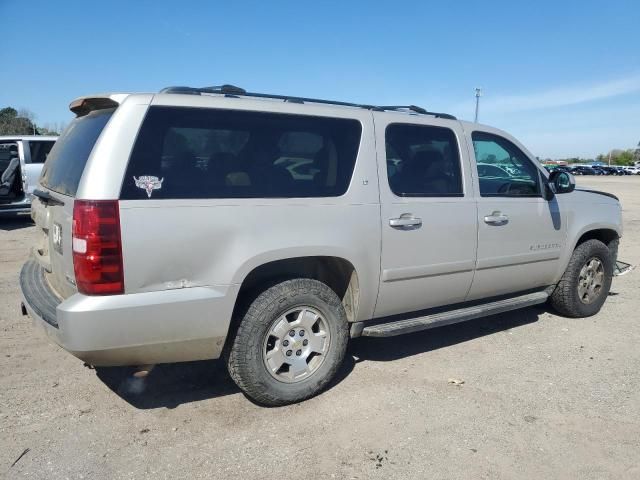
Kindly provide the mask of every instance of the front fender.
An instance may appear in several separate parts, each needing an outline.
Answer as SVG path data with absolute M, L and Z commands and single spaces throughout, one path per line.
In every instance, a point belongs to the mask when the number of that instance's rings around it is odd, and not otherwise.
M 555 280 L 556 284 L 560 280 L 566 269 L 573 253 L 573 252 L 583 237 L 591 232 L 598 231 L 608 231 L 614 233 L 620 239 L 622 235 L 622 231 L 621 224 L 614 223 L 612 222 L 602 221 L 600 222 L 595 222 L 584 225 L 574 231 L 570 232 L 567 238 L 566 247 L 561 258 Z

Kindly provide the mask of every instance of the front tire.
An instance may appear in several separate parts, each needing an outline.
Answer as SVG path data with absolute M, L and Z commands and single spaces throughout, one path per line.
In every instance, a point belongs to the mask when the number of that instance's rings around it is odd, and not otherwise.
M 324 283 L 310 279 L 295 279 L 282 282 L 262 292 L 251 304 L 241 320 L 228 355 L 227 364 L 230 376 L 246 395 L 258 403 L 269 406 L 276 406 L 299 402 L 320 393 L 334 377 L 344 358 L 349 336 L 346 314 L 338 296 Z
M 599 312 L 606 299 L 610 289 L 613 273 L 613 262 L 609 248 L 603 243 L 598 240 L 588 240 L 576 247 L 565 272 L 550 298 L 550 302 L 554 309 L 565 316 L 575 318 L 592 316 Z

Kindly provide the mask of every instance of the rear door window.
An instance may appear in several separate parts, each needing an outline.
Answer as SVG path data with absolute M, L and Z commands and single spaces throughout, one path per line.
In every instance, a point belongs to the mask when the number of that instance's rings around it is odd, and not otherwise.
M 168 107 L 150 107 L 141 128 L 128 165 L 121 192 L 121 199 L 254 198 L 333 197 L 342 195 L 347 191 L 353 172 L 361 136 L 361 126 L 358 120 L 233 110 Z
M 453 131 L 447 128 L 421 125 L 403 124 L 398 123 L 389 125 L 386 129 L 386 153 L 387 173 L 389 185 L 395 195 L 403 197 L 434 197 L 463 196 L 462 178 L 459 151 L 456 137 Z
M 43 168 L 40 182 L 46 187 L 63 195 L 75 196 L 83 172 L 90 154 L 99 136 L 113 113 L 114 109 L 92 111 L 86 115 L 74 119 L 68 127 L 55 143 L 48 156 Z

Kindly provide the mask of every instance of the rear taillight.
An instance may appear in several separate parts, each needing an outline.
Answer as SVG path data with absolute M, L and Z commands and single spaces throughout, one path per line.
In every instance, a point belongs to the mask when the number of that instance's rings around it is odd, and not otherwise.
M 124 292 L 124 282 L 118 200 L 76 200 L 74 204 L 73 218 L 72 245 L 75 276 L 78 292 L 89 295 L 100 295 L 119 294 Z

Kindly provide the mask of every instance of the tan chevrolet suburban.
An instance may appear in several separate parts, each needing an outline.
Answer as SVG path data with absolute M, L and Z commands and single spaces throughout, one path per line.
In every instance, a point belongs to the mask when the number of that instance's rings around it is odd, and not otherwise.
M 411 106 L 378 106 L 255 93 L 228 85 L 205 88 L 172 87 L 155 94 L 109 94 L 80 97 L 69 106 L 77 116 L 51 150 L 34 194 L 32 214 L 40 236 L 20 276 L 24 310 L 59 346 L 94 366 L 135 365 L 223 358 L 233 379 L 248 396 L 262 404 L 277 405 L 304 400 L 325 388 L 340 366 L 350 337 L 399 335 L 547 302 L 564 316 L 585 317 L 599 312 L 610 288 L 622 228 L 620 202 L 611 194 L 576 189 L 572 176 L 565 172 L 548 173 L 516 139 L 497 129 Z

